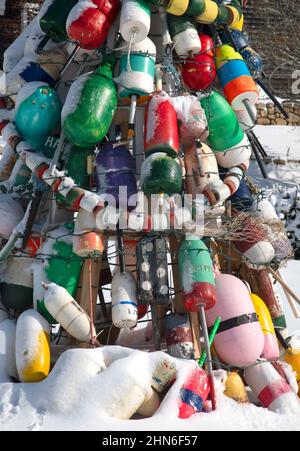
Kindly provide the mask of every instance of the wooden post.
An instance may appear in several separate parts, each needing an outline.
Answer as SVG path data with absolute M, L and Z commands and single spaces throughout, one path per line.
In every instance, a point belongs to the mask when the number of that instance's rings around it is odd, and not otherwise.
M 191 313 L 189 314 L 191 326 L 193 338 L 194 346 L 194 354 L 195 360 L 199 360 L 201 356 L 202 350 L 201 352 L 200 332 L 200 326 L 199 317 L 198 313 Z

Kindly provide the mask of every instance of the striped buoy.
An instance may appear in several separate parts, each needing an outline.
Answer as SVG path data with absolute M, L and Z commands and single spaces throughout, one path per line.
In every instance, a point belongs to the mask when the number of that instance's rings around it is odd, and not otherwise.
M 175 313 L 169 315 L 165 317 L 165 330 L 166 340 L 168 351 L 170 355 L 177 358 L 192 359 L 194 358 L 194 350 L 193 337 L 191 328 L 187 314 L 181 314 Z
M 115 326 L 121 329 L 123 328 L 128 329 L 135 327 L 138 319 L 138 307 L 137 292 L 136 281 L 133 275 L 129 271 L 125 271 L 125 273 L 117 272 L 114 274 L 111 286 L 112 312 L 112 321 Z
M 186 16 L 182 16 L 178 17 L 173 15 L 168 15 L 168 21 L 169 31 L 173 42 L 173 46 L 178 56 L 186 56 L 199 53 L 201 50 L 201 42 L 195 25 L 190 18 Z

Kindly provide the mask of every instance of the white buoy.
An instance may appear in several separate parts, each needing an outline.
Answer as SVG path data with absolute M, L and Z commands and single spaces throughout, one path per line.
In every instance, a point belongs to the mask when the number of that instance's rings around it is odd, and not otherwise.
M 32 309 L 26 311 L 18 318 L 16 332 L 16 360 L 19 377 L 22 382 L 39 382 L 43 380 L 48 376 L 50 369 L 50 325 L 39 313 Z
M 44 300 L 46 308 L 52 317 L 72 336 L 78 340 L 84 342 L 91 342 L 91 320 L 87 314 L 67 291 L 67 290 L 53 283 L 48 285 L 44 283 L 45 292 L 45 296 Z M 93 333 L 95 336 L 94 326 L 93 328 Z
M 15 321 L 7 319 L 0 322 L 0 382 L 2 377 L 5 382 L 11 378 L 18 380 L 18 374 L 16 364 L 15 350 L 16 336 L 16 326 Z
M 147 37 L 150 30 L 151 22 L 151 13 L 149 8 L 146 3 L 141 4 L 137 1 L 131 0 L 123 0 L 120 21 L 120 32 L 124 40 L 128 42 L 132 42 L 137 43 L 143 41 Z
M 157 392 L 152 389 L 151 392 L 151 396 L 147 397 L 144 402 L 141 406 L 137 411 L 138 414 L 143 416 L 146 417 L 151 417 L 157 410 L 159 408 L 160 402 L 159 396 Z
M 151 385 L 158 393 L 162 393 L 176 378 L 177 370 L 175 363 L 171 362 L 169 359 L 165 358 L 165 359 L 160 360 L 155 369 L 152 376 L 152 381 Z
M 116 272 L 113 278 L 111 286 L 112 308 L 112 320 L 114 325 L 119 328 L 132 328 L 136 326 L 138 318 L 138 309 L 137 292 L 136 281 L 132 274 L 128 271 L 124 273 Z
M 219 165 L 225 168 L 232 168 L 246 162 L 250 159 L 252 153 L 252 149 L 248 137 L 245 135 L 242 141 L 238 144 L 230 148 L 223 152 L 215 151 L 215 155 Z
M 263 406 L 274 412 L 281 413 L 287 413 L 293 411 L 300 411 L 300 403 L 299 399 L 286 380 L 282 378 L 272 365 L 270 362 L 263 362 L 245 369 L 244 376 L 246 381 Z

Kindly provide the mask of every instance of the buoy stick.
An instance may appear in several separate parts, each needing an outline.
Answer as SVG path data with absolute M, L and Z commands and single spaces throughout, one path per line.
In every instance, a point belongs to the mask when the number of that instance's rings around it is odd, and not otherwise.
M 161 21 L 162 29 L 163 45 L 166 46 L 167 46 L 172 44 L 172 40 L 169 32 L 167 20 L 167 16 L 166 11 L 164 7 L 159 7 L 158 9 Z
M 289 115 L 285 110 L 282 105 L 278 100 L 266 86 L 261 79 L 257 79 L 256 82 L 263 90 L 273 102 L 285 117 L 287 119 L 289 119 Z
M 213 375 L 212 358 L 211 356 L 210 343 L 207 325 L 205 314 L 205 306 L 201 304 L 200 309 L 200 318 L 202 331 L 203 335 L 207 358 L 207 362 L 208 376 L 210 384 L 210 390 L 212 405 L 212 409 L 216 411 L 216 399 L 214 382 Z
M 95 341 L 96 337 L 94 335 L 94 309 L 93 302 L 92 283 L 92 262 L 91 258 L 88 258 L 88 271 L 89 289 L 89 293 L 90 313 L 90 318 L 91 338 L 91 343 L 94 348 L 95 346 Z
M 34 197 L 32 200 L 29 208 L 30 208 L 25 228 L 23 237 L 22 246 L 23 249 L 26 248 L 28 242 L 29 236 L 32 230 L 35 220 L 37 214 L 42 200 L 42 191 L 36 190 L 34 192 Z
M 284 293 L 288 301 L 295 318 L 300 318 L 300 313 L 295 301 L 294 300 L 287 291 L 283 286 Z M 286 285 L 286 279 L 285 281 L 284 277 L 280 271 L 278 271 L 278 273 L 281 278 L 284 282 Z
M 221 317 L 217 317 L 214 324 L 210 336 L 209 334 L 209 339 L 210 347 L 212 346 L 214 339 L 217 333 L 217 331 L 221 322 Z M 198 362 L 199 367 L 203 367 L 207 357 L 206 351 L 204 350 Z
M 62 129 L 60 136 L 58 144 L 51 162 L 49 170 L 49 174 L 52 178 L 53 177 L 61 154 L 63 150 L 65 141 L 64 140 L 65 138 L 63 130 Z
M 156 90 L 157 92 L 161 92 L 163 90 L 162 75 L 162 70 L 160 65 L 159 64 L 156 68 L 155 72 L 156 86 Z
M 118 252 L 119 256 L 120 270 L 121 274 L 125 274 L 126 272 L 126 266 L 125 259 L 124 248 L 123 231 L 118 228 L 117 234 L 118 246 Z
M 255 155 L 255 157 L 256 159 L 262 174 L 264 179 L 268 179 L 268 176 L 265 169 L 259 153 L 257 149 L 256 143 L 252 141 L 251 144 L 253 145 L 251 146 Z
M 227 261 L 227 268 L 228 274 L 231 274 L 232 270 L 231 251 L 231 242 L 229 239 L 228 244 L 228 255 L 229 257 Z M 231 220 L 232 216 L 232 208 L 231 201 L 229 200 L 227 201 L 226 202 L 226 215 L 229 220 Z
M 76 46 L 69 57 L 69 58 L 66 63 L 62 69 L 56 82 L 54 86 L 54 90 L 55 89 L 57 88 L 60 81 L 67 70 L 75 58 L 78 53 L 80 49 L 80 47 L 81 46 L 77 45 Z
M 135 120 L 137 104 L 138 96 L 136 95 L 132 95 L 131 98 L 131 102 L 129 114 L 129 120 L 127 137 L 129 141 L 129 150 L 132 155 L 133 155 L 133 150 L 134 146 L 133 143 L 135 135 Z
M 49 41 L 50 40 L 50 36 L 46 35 L 45 35 L 39 44 L 37 48 L 36 52 L 39 56 L 42 53 L 45 47 Z
M 270 267 L 268 269 L 269 271 L 273 276 L 280 284 L 287 293 L 300 305 L 300 299 L 288 286 L 276 272 Z
M 243 103 L 250 118 L 253 124 L 254 126 L 256 122 L 256 118 L 251 107 L 251 105 L 248 99 L 245 99 L 241 102 Z

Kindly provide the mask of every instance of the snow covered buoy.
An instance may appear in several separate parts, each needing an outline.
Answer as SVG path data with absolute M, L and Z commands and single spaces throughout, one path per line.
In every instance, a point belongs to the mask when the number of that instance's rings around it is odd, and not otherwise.
M 170 100 L 176 112 L 179 124 L 179 128 L 180 140 L 182 144 L 190 144 L 198 139 L 202 141 L 206 140 L 208 136 L 208 129 L 206 116 L 204 111 L 197 97 L 190 95 L 184 95 L 176 97 L 171 97 Z
M 215 348 L 218 355 L 223 362 L 235 367 L 242 367 L 254 364 L 261 355 L 264 347 L 264 336 L 260 325 L 249 293 L 246 287 L 241 280 L 231 275 L 225 274 L 220 274 L 216 278 L 217 304 L 211 309 L 206 312 L 207 319 L 209 327 L 213 326 L 215 319 L 220 316 L 222 320 L 214 341 Z
M 16 360 L 19 377 L 22 382 L 39 382 L 43 380 L 48 376 L 50 369 L 50 328 L 48 322 L 38 313 L 34 310 L 29 310 L 25 312 L 18 318 L 16 332 Z
M 262 362 L 245 369 L 244 374 L 245 380 L 258 398 L 262 406 L 274 412 L 281 413 L 286 413 L 296 411 L 299 413 L 300 409 L 300 402 L 296 394 L 286 380 L 282 378 L 272 365 L 270 362 Z
M 137 43 L 142 41 L 147 38 L 148 34 L 150 30 L 151 20 L 151 15 L 150 6 L 145 2 L 138 1 L 132 0 L 123 0 L 121 12 L 120 23 L 120 32 L 124 40 L 128 42 Z
M 45 292 L 45 296 L 44 303 L 47 310 L 54 319 L 73 337 L 80 341 L 89 343 L 91 340 L 91 328 L 95 336 L 94 326 L 91 327 L 91 320 L 87 314 L 67 291 L 67 290 L 53 283 L 50 284 L 44 284 Z
M 210 390 L 210 386 L 209 382 L 208 377 L 205 371 L 199 368 L 195 368 L 191 373 L 182 387 L 180 391 L 180 396 L 181 402 L 179 408 L 179 413 L 178 415 L 180 419 L 186 419 L 190 417 L 194 414 L 203 411 L 204 404 L 208 397 Z
M 230 398 L 239 403 L 249 403 L 249 399 L 243 382 L 240 376 L 237 372 L 229 372 L 226 379 L 224 395 Z

